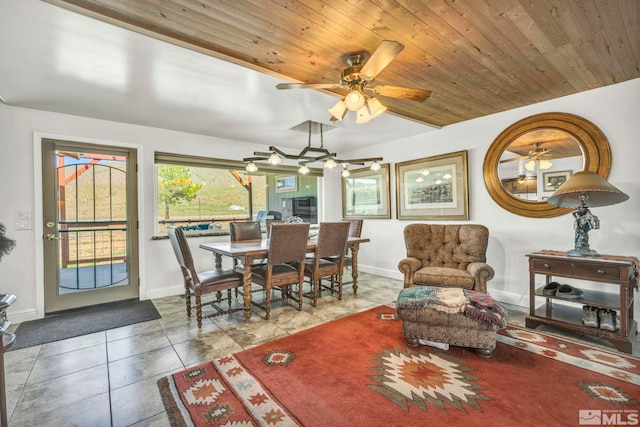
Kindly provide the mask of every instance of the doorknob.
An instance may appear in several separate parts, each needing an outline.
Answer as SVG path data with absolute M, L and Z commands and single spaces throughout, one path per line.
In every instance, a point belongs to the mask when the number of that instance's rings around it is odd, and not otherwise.
M 61 238 L 62 237 L 57 237 L 53 234 L 47 234 L 46 237 L 47 240 L 60 240 Z

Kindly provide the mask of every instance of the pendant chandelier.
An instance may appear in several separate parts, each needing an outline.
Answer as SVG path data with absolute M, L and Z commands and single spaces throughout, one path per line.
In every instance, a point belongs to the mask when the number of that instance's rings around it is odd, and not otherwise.
M 383 157 L 351 159 L 338 159 L 336 153 L 332 153 L 328 150 L 324 148 L 323 135 L 323 123 L 308 121 L 308 143 L 306 147 L 297 154 L 288 154 L 274 146 L 270 146 L 268 152 L 254 152 L 254 157 L 243 158 L 243 162 L 247 162 L 246 170 L 251 173 L 259 170 L 257 162 L 266 160 L 269 165 L 278 165 L 282 163 L 283 159 L 298 161 L 299 168 L 297 173 L 304 174 L 309 173 L 309 169 L 307 165 L 318 162 L 324 162 L 324 168 L 335 168 L 339 165 L 343 167 L 342 176 L 344 177 L 349 176 L 348 165 L 364 165 L 371 162 L 370 170 L 379 170 L 380 166 L 378 162 L 382 161 Z M 320 147 L 313 147 L 311 143 L 312 127 L 312 123 L 319 125 L 320 141 Z

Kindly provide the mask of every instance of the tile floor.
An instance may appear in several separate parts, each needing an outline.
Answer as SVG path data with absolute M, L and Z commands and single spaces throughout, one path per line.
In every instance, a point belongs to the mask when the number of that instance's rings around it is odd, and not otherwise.
M 170 426 L 156 384 L 160 377 L 226 354 L 239 351 L 338 318 L 384 304 L 392 305 L 402 286 L 402 281 L 361 273 L 358 293 L 355 297 L 347 284 L 343 300 L 339 301 L 325 292 L 315 308 L 306 303 L 300 313 L 292 306 L 279 303 L 273 304 L 271 319 L 266 322 L 261 311 L 254 308 L 251 323 L 245 323 L 242 312 L 205 320 L 202 329 L 198 330 L 196 323 L 186 317 L 184 299 L 177 296 L 158 299 L 153 301 L 161 315 L 161 319 L 9 352 L 5 356 L 7 391 L 7 412 L 11 427 L 32 426 Z M 509 306 L 511 324 L 523 326 L 527 310 L 523 307 Z M 634 355 L 640 355 L 640 345 L 634 345 Z M 568 338 L 579 340 L 584 338 L 574 334 Z

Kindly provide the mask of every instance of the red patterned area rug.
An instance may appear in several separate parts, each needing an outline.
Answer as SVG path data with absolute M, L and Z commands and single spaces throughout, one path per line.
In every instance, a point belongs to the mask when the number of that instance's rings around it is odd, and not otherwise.
M 425 346 L 411 348 L 404 343 L 401 326 L 393 308 L 383 306 L 322 325 L 236 354 L 223 357 L 160 379 L 158 383 L 172 426 L 397 426 L 426 425 L 509 426 L 637 425 L 640 406 L 640 360 L 568 341 L 535 331 L 509 327 L 498 336 L 498 343 L 492 359 L 479 358 L 471 349 L 452 347 L 447 351 Z

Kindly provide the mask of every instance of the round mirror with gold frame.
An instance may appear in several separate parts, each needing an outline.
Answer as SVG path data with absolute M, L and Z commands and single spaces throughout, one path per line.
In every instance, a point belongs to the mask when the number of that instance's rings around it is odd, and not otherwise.
M 572 210 L 547 204 L 546 200 L 572 173 L 582 170 L 592 171 L 607 179 L 611 166 L 611 151 L 607 139 L 597 126 L 582 117 L 566 113 L 553 112 L 534 115 L 521 120 L 508 127 L 496 138 L 488 150 L 484 161 L 483 174 L 486 187 L 494 201 L 503 208 L 518 215 L 535 218 L 554 217 Z

